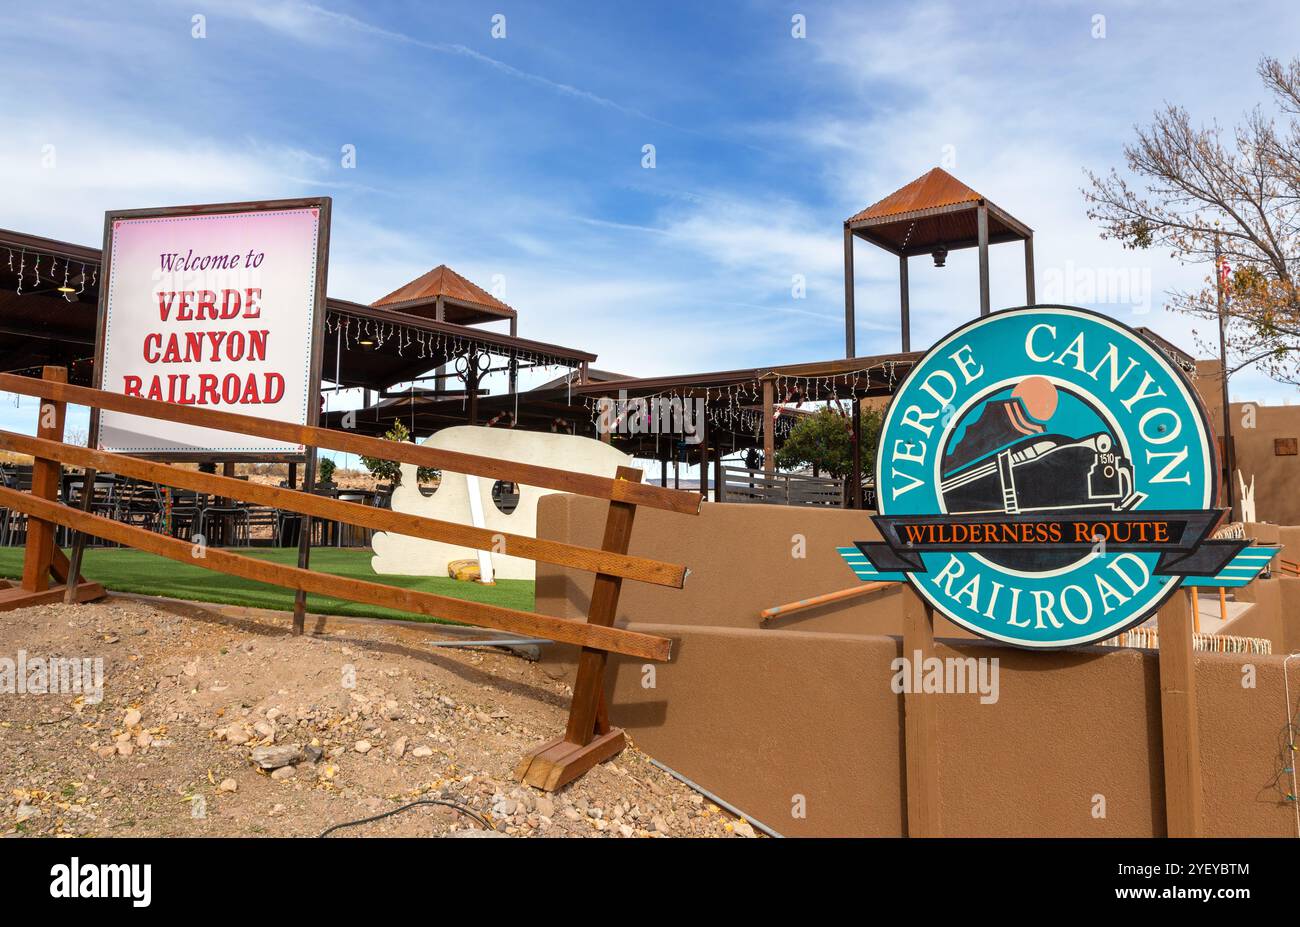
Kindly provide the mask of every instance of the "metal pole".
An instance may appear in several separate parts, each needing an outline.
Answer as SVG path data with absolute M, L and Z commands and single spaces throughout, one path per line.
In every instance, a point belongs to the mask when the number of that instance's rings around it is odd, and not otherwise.
M 1220 346 L 1220 352 L 1224 439 L 1224 482 L 1229 519 L 1235 521 L 1235 488 L 1233 484 L 1233 478 L 1235 471 L 1235 452 L 1232 435 L 1229 390 L 1229 374 L 1226 356 L 1226 309 L 1221 270 L 1220 238 L 1216 231 L 1215 240 L 1215 260 L 1214 265 Z
M 910 303 L 908 265 L 908 259 L 906 255 L 900 255 L 900 299 L 901 321 L 901 351 L 906 352 L 911 351 L 910 342 Z
M 853 240 L 852 230 L 846 225 L 844 231 L 845 304 L 845 331 L 846 357 L 855 357 L 855 294 Z
M 977 229 L 979 256 L 979 269 L 980 315 L 985 316 L 989 315 L 991 308 L 989 282 L 989 246 L 988 213 L 986 204 L 981 202 L 977 208 Z
M 1024 242 L 1026 292 L 1026 305 L 1036 305 L 1035 271 L 1034 267 L 1033 236 L 1031 232 Z

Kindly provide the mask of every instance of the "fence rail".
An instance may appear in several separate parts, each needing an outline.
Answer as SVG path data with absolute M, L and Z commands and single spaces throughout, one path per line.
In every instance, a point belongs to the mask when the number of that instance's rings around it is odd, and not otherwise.
M 64 368 L 46 367 L 42 380 L 0 373 L 0 390 L 42 398 L 36 438 L 0 430 L 0 448 L 34 456 L 31 493 L 0 486 L 0 506 L 27 514 L 29 521 L 22 585 L 0 591 L 0 609 L 53 601 L 50 580 L 67 583 L 66 601 L 84 601 L 104 594 L 102 588 L 85 580 L 54 544 L 56 525 L 229 575 L 313 593 L 577 645 L 581 648 L 565 734 L 536 748 L 517 766 L 516 775 L 533 785 L 553 791 L 619 751 L 627 744 L 624 732 L 610 726 L 603 694 L 608 652 L 652 660 L 669 659 L 672 640 L 613 627 L 623 579 L 681 588 L 687 572 L 685 567 L 627 554 L 635 512 L 639 504 L 685 514 L 699 514 L 701 496 L 642 484 L 642 471 L 624 466 L 608 478 L 203 408 L 177 405 L 67 384 Z M 560 564 L 596 574 L 586 623 L 281 565 L 165 536 L 57 502 L 57 491 L 65 464 L 84 467 L 87 483 L 99 471 L 286 509 L 305 515 Z M 590 548 L 471 527 L 180 468 L 137 457 L 69 445 L 62 440 L 66 403 L 337 450 L 575 493 L 610 500 L 602 547 Z

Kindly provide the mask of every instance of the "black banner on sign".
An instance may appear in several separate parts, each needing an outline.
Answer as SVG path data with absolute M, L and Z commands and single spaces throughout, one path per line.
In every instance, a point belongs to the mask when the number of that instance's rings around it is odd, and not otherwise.
M 1214 575 L 1224 568 L 1248 541 L 1206 541 L 1222 513 L 1214 510 L 1092 513 L 1085 515 L 1060 514 L 1047 517 L 1002 513 L 899 516 L 873 515 L 874 521 L 884 541 L 854 543 L 880 572 L 927 572 L 921 555 L 928 552 L 970 552 L 1004 556 L 1059 557 L 1091 551 L 1161 553 L 1155 572 L 1161 575 Z

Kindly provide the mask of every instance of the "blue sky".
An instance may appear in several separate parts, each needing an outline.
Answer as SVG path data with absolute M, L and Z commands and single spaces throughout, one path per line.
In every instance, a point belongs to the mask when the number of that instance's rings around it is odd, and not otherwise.
M 1192 321 L 1163 312 L 1163 293 L 1205 275 L 1156 252 L 1129 253 L 1099 238 L 1079 195 L 1084 170 L 1117 166 L 1133 128 L 1166 100 L 1185 104 L 1197 118 L 1230 124 L 1265 98 L 1253 69 L 1262 53 L 1288 58 L 1300 50 L 1300 20 L 1292 3 L 808 3 L 484 3 L 220 2 L 22 3 L 0 0 L 0 72 L 6 88 L 0 131 L 0 226 L 85 243 L 98 242 L 104 209 L 321 194 L 335 197 L 330 294 L 367 303 L 437 264 L 446 263 L 486 287 L 499 278 L 524 336 L 593 350 L 601 368 L 648 375 L 828 359 L 843 352 L 842 219 L 939 163 L 1035 229 L 1039 298 L 1084 304 L 1153 328 L 1197 353 Z M 974 253 L 959 252 L 940 271 L 913 262 L 913 345 L 927 345 L 978 311 Z M 858 245 L 859 354 L 898 349 L 896 260 Z M 1009 244 L 992 250 L 994 307 L 1024 302 L 1021 248 Z M 1132 280 L 1134 291 L 1099 297 L 1064 281 L 1093 273 Z M 1233 386 L 1238 398 L 1280 401 L 1292 391 L 1247 372 Z M 794 274 L 807 278 L 807 298 L 791 298 Z M 806 17 L 806 39 L 791 36 L 793 14 Z M 493 14 L 505 15 L 506 37 L 492 38 Z M 192 38 L 194 14 L 205 16 L 206 38 Z M 340 164 L 344 145 L 355 145 L 356 168 Z M 643 145 L 655 145 L 656 167 L 643 168 Z M 45 145 L 55 145 L 55 167 L 41 166 Z M 1105 37 L 1094 37 L 1097 14 L 1105 17 Z

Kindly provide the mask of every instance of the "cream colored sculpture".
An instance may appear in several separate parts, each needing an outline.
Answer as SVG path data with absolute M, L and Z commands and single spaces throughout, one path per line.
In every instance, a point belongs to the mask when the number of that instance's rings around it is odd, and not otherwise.
M 427 446 L 576 472 L 613 477 L 617 466 L 632 465 L 632 458 L 599 441 L 579 436 L 476 426 L 459 426 L 441 430 L 423 442 Z M 438 489 L 428 495 L 418 487 L 414 465 L 402 465 L 402 479 L 392 496 L 392 510 L 469 525 L 477 524 L 489 530 L 536 537 L 537 499 L 556 490 L 524 485 L 518 486 L 519 502 L 513 513 L 504 514 L 491 499 L 493 479 L 443 471 Z M 486 578 L 494 574 L 497 579 L 535 579 L 535 562 L 527 559 L 491 552 L 488 565 L 475 549 L 390 533 L 374 534 L 372 568 L 379 574 L 433 575 L 447 576 L 448 561 L 479 557 L 481 575 Z M 475 487 L 478 505 L 471 504 L 471 487 Z
M 1240 489 L 1240 503 L 1242 515 L 1242 521 L 1246 523 L 1256 523 L 1255 490 L 1255 480 L 1253 475 L 1248 488 L 1240 471 L 1238 469 L 1237 473 Z

